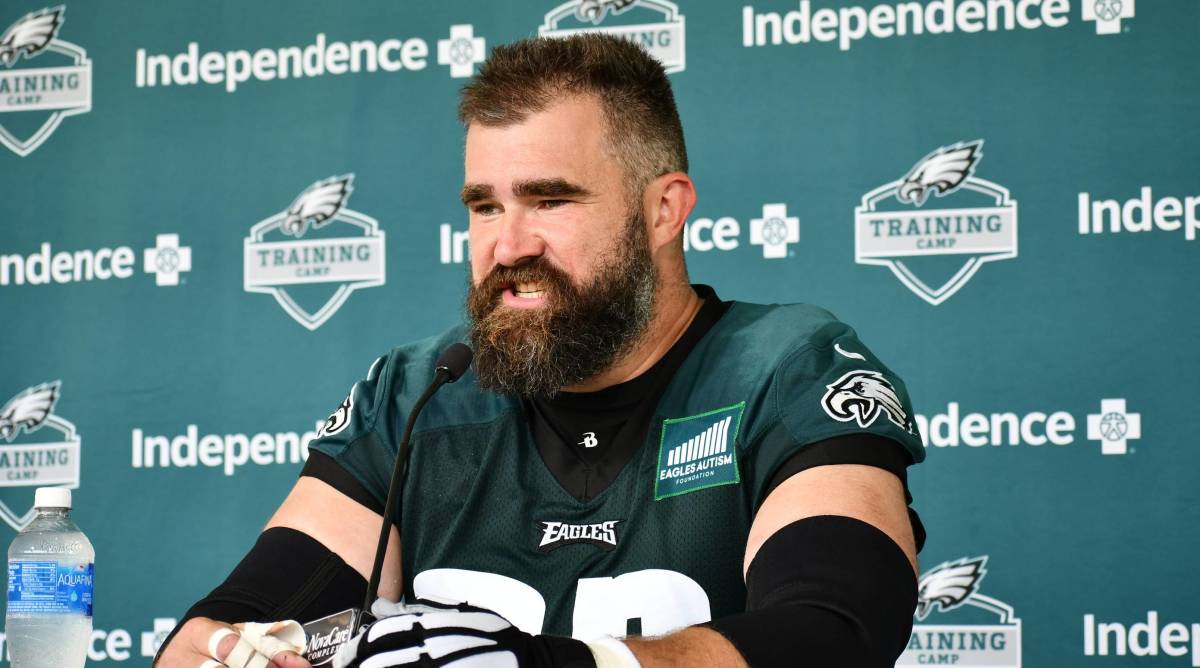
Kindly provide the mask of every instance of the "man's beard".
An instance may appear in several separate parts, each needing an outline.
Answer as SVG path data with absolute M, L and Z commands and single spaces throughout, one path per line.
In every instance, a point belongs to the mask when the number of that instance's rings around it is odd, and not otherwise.
M 569 276 L 542 257 L 514 267 L 498 266 L 477 286 L 469 285 L 466 307 L 471 320 L 470 334 L 474 350 L 474 366 L 481 388 L 528 397 L 547 397 L 597 375 L 627 353 L 646 330 L 653 312 L 656 277 L 643 216 L 639 209 L 628 221 L 623 237 L 606 256 L 588 284 L 576 287 Z M 502 305 L 502 293 L 522 283 L 536 283 L 544 292 L 545 305 L 532 309 L 520 309 Z

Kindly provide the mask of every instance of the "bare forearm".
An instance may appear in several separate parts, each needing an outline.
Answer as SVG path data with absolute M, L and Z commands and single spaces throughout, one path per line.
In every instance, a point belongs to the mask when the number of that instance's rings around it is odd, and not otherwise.
M 658 638 L 628 638 L 624 640 L 645 668 L 656 668 L 672 666 L 709 666 L 713 668 L 746 668 L 747 664 L 732 644 L 719 633 L 708 628 L 692 627 Z

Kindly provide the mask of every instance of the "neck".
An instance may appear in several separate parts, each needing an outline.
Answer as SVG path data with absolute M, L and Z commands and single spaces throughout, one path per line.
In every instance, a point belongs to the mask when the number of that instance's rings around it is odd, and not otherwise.
M 660 286 L 650 324 L 632 348 L 603 372 L 583 382 L 564 388 L 567 392 L 594 392 L 635 378 L 648 370 L 663 357 L 685 332 L 700 309 L 702 301 L 685 279 L 684 282 Z

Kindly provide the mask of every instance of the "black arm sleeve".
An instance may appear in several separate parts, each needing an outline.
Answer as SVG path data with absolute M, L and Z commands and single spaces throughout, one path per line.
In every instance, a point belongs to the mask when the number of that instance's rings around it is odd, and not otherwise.
M 188 610 L 161 647 L 166 647 L 180 628 L 192 617 L 205 617 L 227 623 L 276 621 L 293 619 L 303 624 L 360 605 L 366 592 L 366 580 L 336 554 L 305 533 L 290 528 L 272 527 L 263 532 L 251 550 L 233 570 L 224 582 Z
M 890 537 L 865 522 L 842 516 L 816 516 L 797 521 L 777 531 L 764 543 L 747 571 L 747 611 L 706 624 L 723 635 L 735 646 L 752 668 L 782 666 L 879 668 L 892 667 L 909 640 L 917 594 L 916 579 L 906 555 Z

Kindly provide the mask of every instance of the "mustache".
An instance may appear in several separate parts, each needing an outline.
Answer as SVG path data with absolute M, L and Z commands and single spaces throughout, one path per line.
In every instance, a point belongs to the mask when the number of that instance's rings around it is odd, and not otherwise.
M 540 257 L 534 260 L 514 266 L 497 265 L 480 283 L 476 289 L 479 293 L 494 297 L 513 286 L 522 283 L 539 283 L 553 291 L 574 287 L 568 275 L 544 257 Z

